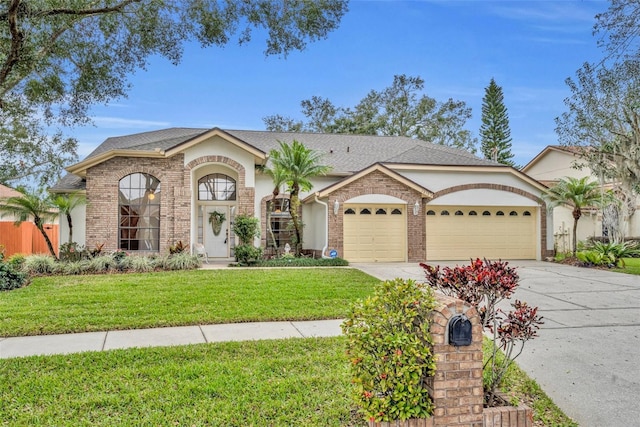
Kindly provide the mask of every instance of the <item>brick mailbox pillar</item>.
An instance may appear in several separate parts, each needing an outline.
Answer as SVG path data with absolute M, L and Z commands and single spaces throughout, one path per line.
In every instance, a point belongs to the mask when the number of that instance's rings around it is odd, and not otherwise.
M 437 365 L 435 376 L 427 380 L 427 387 L 436 407 L 433 418 L 433 426 L 466 427 L 483 427 L 483 391 L 482 376 L 483 358 L 482 347 L 483 333 L 479 316 L 475 308 L 458 299 L 437 295 L 438 306 L 432 312 L 432 323 L 430 331 L 433 339 Z M 449 344 L 449 327 L 451 319 L 460 314 L 464 314 L 471 324 L 471 345 L 459 346 Z

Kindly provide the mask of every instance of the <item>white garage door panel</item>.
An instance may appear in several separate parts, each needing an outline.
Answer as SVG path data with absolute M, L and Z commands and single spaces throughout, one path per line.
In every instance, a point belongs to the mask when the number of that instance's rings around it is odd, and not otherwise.
M 472 258 L 505 259 L 535 259 L 537 251 L 536 211 L 532 208 L 522 207 L 469 207 L 440 206 L 426 209 L 436 214 L 426 216 L 427 249 L 427 260 L 463 260 Z M 461 211 L 464 215 L 455 215 L 455 211 Z M 442 215 L 442 211 L 448 211 L 450 215 Z M 478 215 L 468 215 L 472 210 Z M 505 214 L 503 216 L 497 215 L 499 211 Z M 491 215 L 482 215 L 486 211 Z
M 386 205 L 344 204 L 344 258 L 353 262 L 383 262 L 404 261 L 406 257 L 406 207 L 402 205 Z M 365 213 L 365 208 L 370 214 Z

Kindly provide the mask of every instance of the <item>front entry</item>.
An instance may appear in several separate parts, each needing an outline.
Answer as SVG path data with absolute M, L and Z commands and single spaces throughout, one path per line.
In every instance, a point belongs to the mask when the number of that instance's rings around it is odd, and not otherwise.
M 205 214 L 203 218 L 204 242 L 203 242 L 209 257 L 214 258 L 228 258 L 232 256 L 231 251 L 232 246 L 231 244 L 232 238 L 230 226 L 232 219 L 231 214 L 234 209 L 230 209 L 228 205 L 223 206 L 205 206 Z

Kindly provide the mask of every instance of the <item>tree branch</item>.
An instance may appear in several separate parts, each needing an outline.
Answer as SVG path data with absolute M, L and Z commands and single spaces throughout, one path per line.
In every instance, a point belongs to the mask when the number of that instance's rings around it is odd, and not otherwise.
M 3 85 L 14 66 L 18 63 L 21 49 L 22 49 L 24 41 L 24 36 L 18 25 L 18 11 L 22 0 L 12 0 L 7 12 L 7 21 L 9 25 L 9 29 L 11 36 L 11 44 L 9 52 L 5 61 L 0 70 L 0 85 Z M 3 108 L 3 102 L 0 98 L 0 108 Z

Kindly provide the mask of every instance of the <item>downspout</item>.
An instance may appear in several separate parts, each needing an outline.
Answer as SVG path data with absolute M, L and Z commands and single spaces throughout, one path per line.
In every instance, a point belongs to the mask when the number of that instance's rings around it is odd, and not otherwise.
M 319 200 L 318 197 L 318 193 L 315 193 L 314 197 L 315 201 L 316 202 L 322 205 L 324 205 L 325 209 L 325 216 L 326 220 L 325 222 L 326 226 L 325 235 L 325 244 L 322 250 L 321 258 L 325 259 L 332 258 L 330 257 L 325 255 L 325 253 L 328 247 L 329 219 L 329 210 L 328 203 Z

